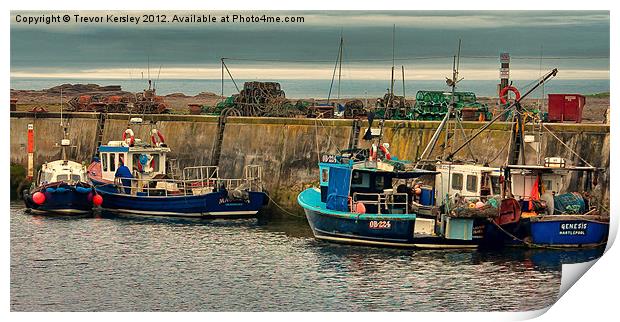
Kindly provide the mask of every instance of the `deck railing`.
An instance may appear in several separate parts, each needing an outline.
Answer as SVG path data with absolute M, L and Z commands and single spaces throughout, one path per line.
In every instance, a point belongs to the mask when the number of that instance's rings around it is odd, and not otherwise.
M 407 193 L 360 193 L 354 192 L 352 198 L 353 203 L 363 202 L 366 205 L 373 205 L 377 207 L 377 213 L 381 214 L 382 210 L 389 211 L 393 214 L 395 209 L 403 209 L 404 213 L 408 213 L 408 197 Z
M 188 167 L 183 169 L 183 179 L 175 179 L 153 178 L 148 179 L 138 178 L 115 178 L 114 184 L 119 192 L 139 196 L 175 196 L 198 195 L 210 193 L 215 191 L 224 190 L 246 189 L 250 191 L 262 191 L 262 168 L 257 165 L 249 165 L 244 168 L 244 174 L 243 178 L 219 178 L 219 169 L 215 166 L 206 166 Z

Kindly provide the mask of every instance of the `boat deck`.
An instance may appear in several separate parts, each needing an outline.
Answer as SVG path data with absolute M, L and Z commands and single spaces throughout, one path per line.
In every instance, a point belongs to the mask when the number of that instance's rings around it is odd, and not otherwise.
M 304 208 L 319 212 L 323 214 L 340 217 L 364 220 L 376 220 L 380 219 L 387 220 L 411 220 L 416 218 L 416 214 L 381 214 L 371 213 L 362 214 L 350 212 L 345 212 L 329 209 L 326 208 L 326 204 L 321 201 L 321 192 L 316 188 L 309 188 L 299 193 L 298 200 L 299 204 Z

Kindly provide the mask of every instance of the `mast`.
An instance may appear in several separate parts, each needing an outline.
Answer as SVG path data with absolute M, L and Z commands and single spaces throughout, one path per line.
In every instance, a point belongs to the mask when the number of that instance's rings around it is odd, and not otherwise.
M 393 25 L 392 44 L 392 62 L 391 75 L 390 90 L 390 94 L 387 106 L 389 110 L 392 107 L 394 98 L 394 82 L 395 62 L 395 24 Z M 384 115 L 386 114 L 388 113 L 384 113 Z
M 328 94 L 327 103 L 328 104 L 330 103 L 331 95 L 336 73 L 337 68 L 338 70 L 338 83 L 337 96 L 338 100 L 340 97 L 340 90 L 341 72 L 342 62 L 343 44 L 343 40 L 342 31 L 341 33 L 337 58 L 335 63 L 329 90 Z
M 67 160 L 67 155 L 65 141 L 67 137 L 67 128 L 63 118 L 63 96 L 62 87 L 60 90 L 60 109 L 61 119 L 60 126 L 62 127 L 63 131 L 63 136 L 61 140 L 61 157 L 64 162 L 68 161 Z
M 393 104 L 394 90 L 394 81 L 395 59 L 395 24 L 393 25 L 392 42 L 392 62 L 391 75 L 390 86 L 388 96 L 388 98 L 380 125 L 380 133 L 378 141 L 378 146 L 381 146 L 381 142 L 383 133 L 383 129 L 386 118 L 390 116 L 390 111 Z
M 461 145 L 449 155 L 448 154 L 447 160 L 451 160 L 454 156 L 458 152 L 472 141 L 480 134 L 503 116 L 508 112 L 513 110 L 518 104 L 520 107 L 520 102 L 528 96 L 540 86 L 546 82 L 549 78 L 556 76 L 558 71 L 557 69 L 554 69 L 548 73 L 536 84 L 529 90 L 513 103 L 502 112 L 497 115 L 483 126 L 475 133 L 471 136 Z M 522 150 L 523 146 L 522 144 L 519 150 Z
M 341 81 L 342 60 L 343 56 L 343 39 L 342 34 L 341 32 L 339 55 L 339 61 L 338 80 L 338 84 L 337 97 L 338 101 L 340 99 Z
M 416 165 L 416 169 L 423 162 L 425 157 L 431 155 L 442 132 L 448 123 L 454 110 L 455 100 L 455 90 L 456 84 L 461 80 L 458 80 L 458 72 L 460 61 L 460 56 L 461 40 L 460 38 L 457 51 L 457 55 L 453 56 L 453 72 L 452 79 L 446 78 L 447 85 L 451 87 L 451 101 L 448 107 L 448 110 L 438 127 L 431 138 L 431 139 L 420 156 Z M 445 151 L 449 138 L 449 129 L 446 128 L 442 157 L 445 153 Z M 455 116 L 455 121 L 459 121 L 458 117 Z
M 451 88 L 451 99 L 450 104 L 448 108 L 447 115 L 448 122 L 451 116 L 451 115 L 455 110 L 455 92 L 456 84 L 458 81 L 458 71 L 460 63 L 461 38 L 459 39 L 457 53 L 457 55 L 453 56 L 453 72 L 452 79 L 448 83 Z M 444 144 L 444 154 L 448 145 L 448 141 L 450 137 L 449 135 L 450 129 L 448 128 L 445 133 Z M 450 146 L 450 153 L 452 149 Z M 455 114 L 455 119 L 457 119 L 456 116 Z
M 403 99 L 406 100 L 405 87 L 405 72 L 404 65 L 401 65 L 402 71 L 402 81 L 403 95 Z

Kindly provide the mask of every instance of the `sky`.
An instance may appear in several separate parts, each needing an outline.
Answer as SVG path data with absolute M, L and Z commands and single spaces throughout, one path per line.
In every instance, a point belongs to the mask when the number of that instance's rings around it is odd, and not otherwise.
M 124 11 L 26 12 L 12 11 L 11 16 L 11 77 L 97 78 L 134 78 L 157 74 L 163 79 L 219 79 L 221 75 L 220 58 L 225 57 L 230 72 L 237 78 L 328 79 L 332 77 L 341 35 L 343 39 L 342 76 L 346 79 L 389 79 L 394 54 L 396 66 L 405 66 L 408 79 L 433 80 L 451 76 L 452 56 L 457 53 L 458 39 L 462 40 L 460 70 L 469 79 L 498 79 L 499 53 L 509 52 L 511 56 L 511 79 L 535 79 L 543 71 L 558 68 L 562 79 L 609 79 L 610 24 L 608 11 L 299 11 L 236 12 L 232 11 L 152 12 Z M 220 18 L 226 15 L 261 16 L 299 16 L 305 19 L 300 23 L 102 23 L 77 23 L 73 21 L 35 25 L 16 21 L 18 16 L 45 17 L 68 14 L 84 17 L 129 16 L 140 17 L 144 14 L 166 14 L 168 21 L 172 16 L 211 15 Z

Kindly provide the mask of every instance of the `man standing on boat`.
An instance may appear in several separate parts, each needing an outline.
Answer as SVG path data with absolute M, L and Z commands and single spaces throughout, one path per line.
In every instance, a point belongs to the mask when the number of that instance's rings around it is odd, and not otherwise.
M 124 164 L 124 160 L 121 158 L 118 160 L 120 161 L 120 165 L 115 173 L 115 177 L 117 178 L 121 178 L 121 181 L 124 188 L 125 193 L 130 194 L 131 192 L 131 180 L 133 176 L 129 168 Z

